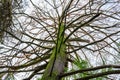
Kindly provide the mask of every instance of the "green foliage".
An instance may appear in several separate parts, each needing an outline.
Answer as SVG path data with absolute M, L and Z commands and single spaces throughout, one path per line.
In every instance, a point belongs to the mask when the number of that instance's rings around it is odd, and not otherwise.
M 68 80 L 71 78 L 72 79 L 82 78 L 93 74 L 104 72 L 106 72 L 112 70 L 112 68 L 104 68 L 106 69 L 95 70 L 97 71 L 92 71 L 88 72 L 90 71 L 86 72 L 80 73 L 72 75 L 73 76 L 69 76 L 63 79 Z M 71 70 L 70 71 L 80 70 L 85 69 L 89 67 L 89 65 L 88 61 L 80 59 L 75 59 L 73 63 L 75 64 L 73 65 Z M 95 78 L 93 79 L 89 79 L 92 80 L 106 80 L 106 77 L 108 76 L 104 76 L 102 77 Z M 66 68 L 66 70 L 67 70 L 67 69 Z
M 83 69 L 88 67 L 88 62 L 84 60 L 79 60 L 77 59 L 74 61 L 75 67 L 76 65 L 79 69 Z
M 91 80 L 104 80 L 104 78 L 102 77 L 98 77 L 100 78 L 90 79 Z
M 75 67 L 78 69 L 84 69 L 88 67 L 88 62 L 84 60 L 78 59 L 77 58 L 74 62 Z M 89 73 L 84 72 L 86 73 L 81 73 L 76 76 L 83 77 L 87 76 L 87 74 Z
M 5 78 L 5 80 L 16 80 L 13 74 L 11 73 L 7 74 L 7 76 Z

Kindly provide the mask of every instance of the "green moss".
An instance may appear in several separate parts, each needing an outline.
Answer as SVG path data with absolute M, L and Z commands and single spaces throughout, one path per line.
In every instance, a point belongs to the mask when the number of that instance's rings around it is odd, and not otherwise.
M 57 43 L 52 52 L 52 54 L 50 58 L 49 62 L 46 68 L 42 78 L 41 80 L 49 80 L 47 79 L 52 80 L 59 80 L 57 79 L 58 77 L 57 76 L 64 71 L 64 67 L 66 59 L 66 53 L 65 55 L 66 48 L 66 44 L 64 42 L 64 38 L 65 40 L 64 35 L 64 24 L 60 24 L 62 25 L 59 27 L 58 35 L 56 36 L 58 36 L 56 41 Z

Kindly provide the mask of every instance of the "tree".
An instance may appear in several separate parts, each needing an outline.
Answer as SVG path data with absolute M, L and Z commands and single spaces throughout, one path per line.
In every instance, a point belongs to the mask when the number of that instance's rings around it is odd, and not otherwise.
M 88 79 L 97 80 L 101 80 L 113 78 L 118 76 L 110 74 L 120 74 L 120 66 L 118 65 L 120 60 L 119 47 L 120 37 L 119 39 L 120 33 L 119 25 L 120 21 L 120 9 L 119 11 L 120 1 L 118 0 L 40 0 L 38 4 L 30 0 L 28 4 L 32 4 L 29 7 L 33 10 L 29 11 L 22 11 L 18 8 L 15 9 L 15 11 L 11 10 L 10 11 L 12 17 L 12 21 L 10 26 L 12 31 L 0 28 L 6 34 L 0 38 L 4 38 L 3 42 L 0 46 L 1 68 L 0 77 L 6 79 L 15 79 L 16 72 L 20 75 L 26 74 L 26 76 L 21 77 L 25 80 L 29 80 L 34 78 L 40 80 L 69 80 L 73 79 L 78 80 L 90 80 Z M 13 6 L 12 0 L 10 6 Z M 34 77 L 38 74 L 37 78 Z M 2 23 L 2 20 L 0 20 L 0 23 Z
M 7 27 L 8 29 L 11 24 L 12 17 L 11 14 L 11 1 L 9 0 L 5 1 L 7 0 L 1 0 L 0 3 L 0 42 L 2 42 L 2 38 L 4 34 L 4 31 L 2 30 L 7 30 Z

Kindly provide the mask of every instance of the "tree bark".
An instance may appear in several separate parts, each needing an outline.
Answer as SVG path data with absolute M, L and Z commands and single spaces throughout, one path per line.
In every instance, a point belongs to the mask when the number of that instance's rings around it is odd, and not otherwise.
M 58 36 L 56 45 L 53 50 L 52 53 L 51 57 L 50 58 L 49 64 L 48 64 L 46 69 L 41 80 L 49 80 L 47 79 L 52 80 L 59 80 L 59 77 L 58 76 L 64 72 L 66 60 L 66 52 L 65 54 L 66 50 L 66 44 L 64 42 L 65 38 L 64 37 L 64 25 L 61 25 L 59 28 L 58 35 L 56 36 Z

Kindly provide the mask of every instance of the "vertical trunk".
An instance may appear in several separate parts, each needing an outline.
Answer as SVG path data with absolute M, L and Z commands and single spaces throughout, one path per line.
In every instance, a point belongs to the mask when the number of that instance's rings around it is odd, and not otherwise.
M 2 39 L 4 35 L 4 30 L 7 30 L 9 26 L 10 28 L 12 19 L 11 8 L 11 0 L 0 0 L 0 42 L 2 42 Z
M 48 65 L 42 78 L 42 80 L 49 80 L 47 79 L 52 80 L 59 80 L 58 77 L 58 75 L 62 74 L 64 71 L 66 59 L 66 54 L 64 53 L 57 53 L 56 58 L 55 60 L 55 49 L 54 49 L 52 54 Z
M 50 58 L 49 64 L 48 64 L 46 69 L 43 75 L 42 80 L 49 80 L 47 79 L 52 80 L 59 80 L 58 75 L 62 74 L 64 72 L 66 60 L 66 55 L 65 50 L 66 52 L 66 46 L 64 42 L 64 26 L 62 23 L 61 26 L 59 28 L 57 40 L 56 46 L 54 48 L 52 52 L 52 54 Z

